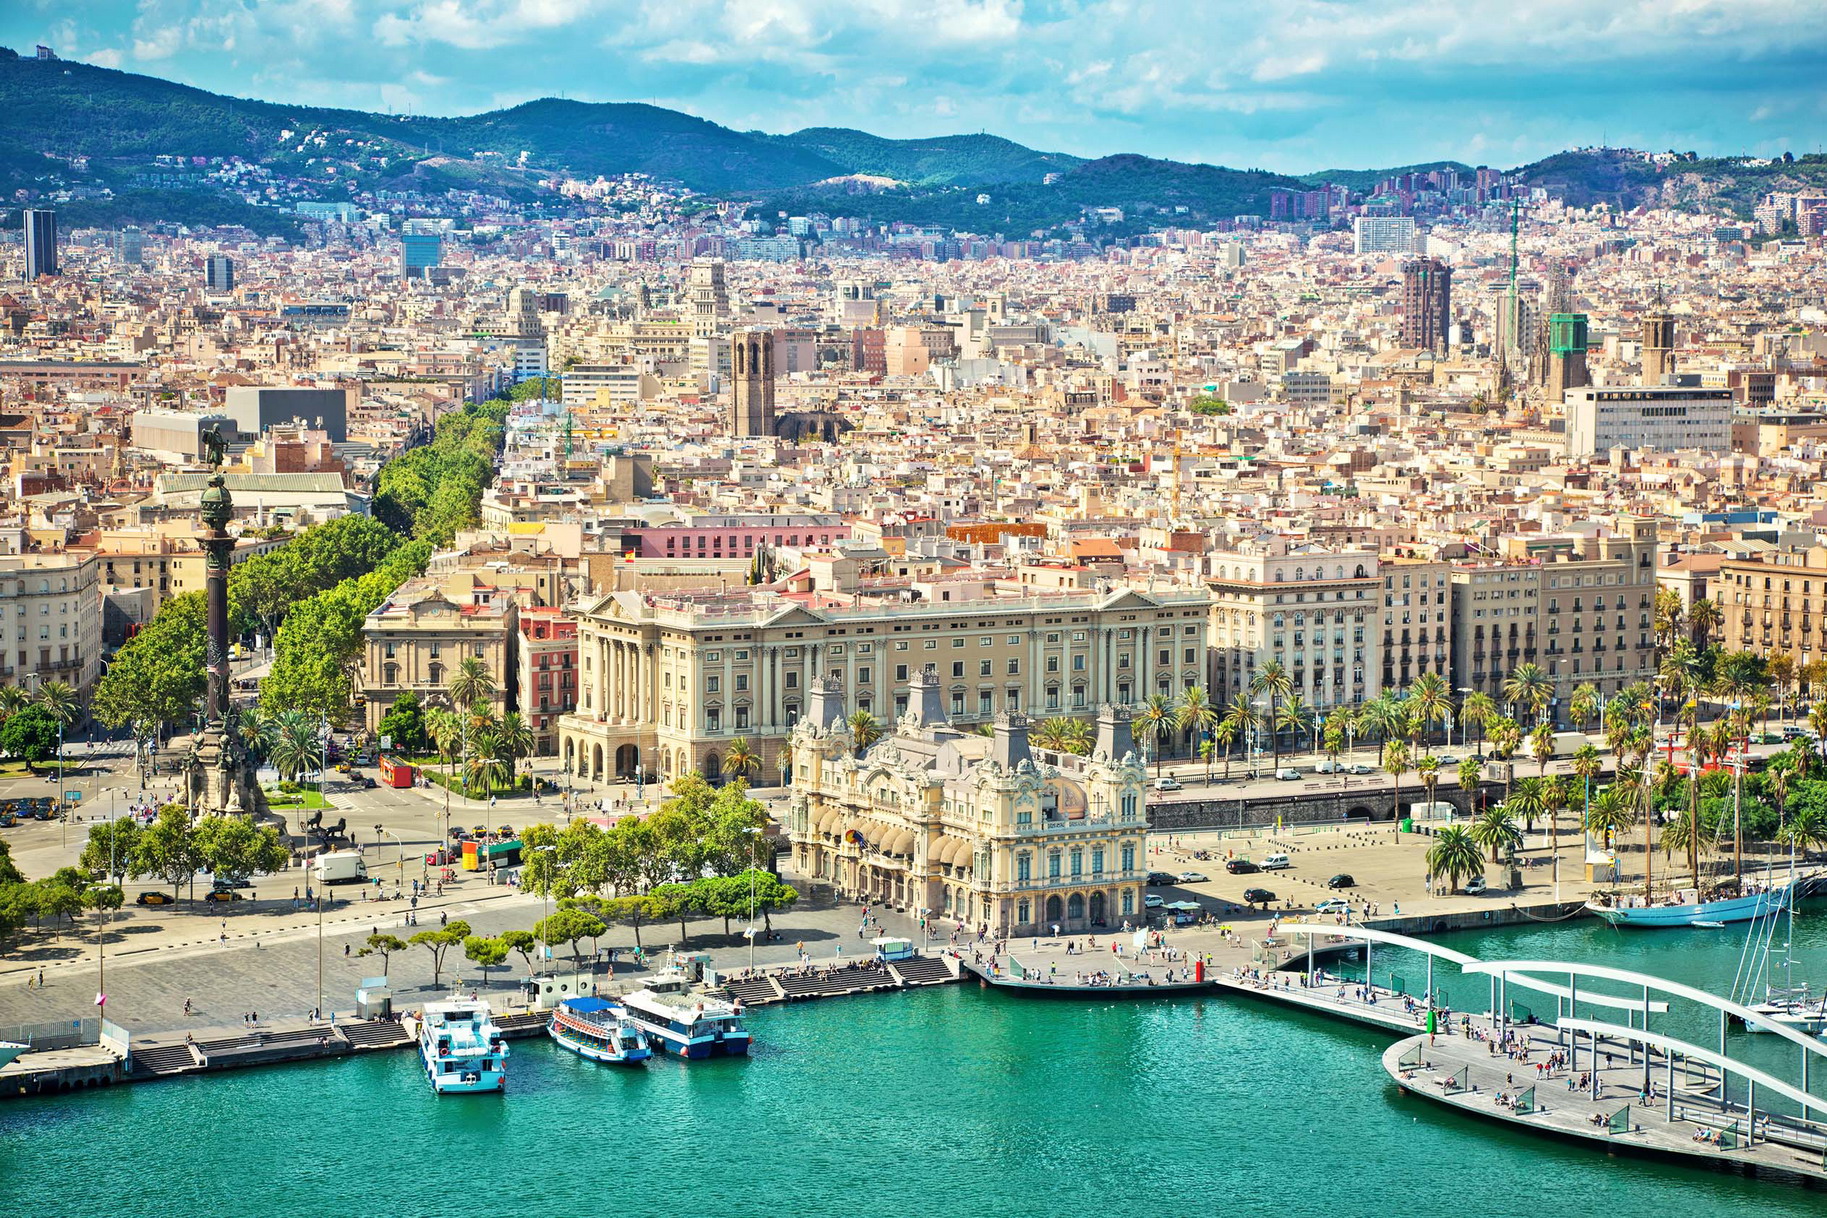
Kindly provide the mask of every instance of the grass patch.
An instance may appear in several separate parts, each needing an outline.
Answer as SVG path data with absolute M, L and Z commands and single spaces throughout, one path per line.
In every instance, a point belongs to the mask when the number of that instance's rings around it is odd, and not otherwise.
M 270 790 L 266 792 L 269 807 L 274 810 L 302 809 L 307 811 L 322 810 L 331 810 L 335 807 L 320 792 L 306 789 L 295 793 L 286 793 Z

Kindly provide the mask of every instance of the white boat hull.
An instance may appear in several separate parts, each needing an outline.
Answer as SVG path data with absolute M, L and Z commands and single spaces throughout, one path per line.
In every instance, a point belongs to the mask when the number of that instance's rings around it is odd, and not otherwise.
M 7 1066 L 29 1051 L 30 1045 L 14 1042 L 0 1042 L 0 1068 Z

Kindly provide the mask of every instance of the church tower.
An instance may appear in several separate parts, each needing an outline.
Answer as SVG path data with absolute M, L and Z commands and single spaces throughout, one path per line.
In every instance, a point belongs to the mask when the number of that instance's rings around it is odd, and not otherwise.
M 774 347 L 770 333 L 763 330 L 744 330 L 735 335 L 732 344 L 732 385 L 731 434 L 736 437 L 770 436 L 775 434 L 775 376 Z

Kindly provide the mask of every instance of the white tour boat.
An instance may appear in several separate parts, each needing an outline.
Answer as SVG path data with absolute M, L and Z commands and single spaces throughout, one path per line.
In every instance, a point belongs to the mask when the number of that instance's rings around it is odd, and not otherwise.
M 688 977 L 679 970 L 669 969 L 658 974 L 649 985 L 622 998 L 626 1017 L 639 1026 L 654 1049 L 693 1060 L 722 1055 L 745 1055 L 750 1049 L 750 1036 L 743 1023 L 740 1006 L 690 991 Z
M 605 999 L 587 996 L 563 999 L 554 1007 L 548 1033 L 552 1040 L 560 1046 L 589 1060 L 611 1064 L 636 1064 L 646 1060 L 652 1053 L 643 1030 L 627 1017 L 623 1008 Z
M 493 1023 L 491 1006 L 484 1000 L 457 999 L 426 1004 L 419 1021 L 418 1040 L 423 1065 L 435 1093 L 501 1092 L 505 1090 L 505 1062 L 509 1052 L 498 1027 Z

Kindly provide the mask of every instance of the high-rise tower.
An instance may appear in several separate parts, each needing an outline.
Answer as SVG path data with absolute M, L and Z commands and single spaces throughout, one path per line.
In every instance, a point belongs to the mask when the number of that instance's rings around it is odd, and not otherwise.
M 695 337 L 713 337 L 717 332 L 720 324 L 729 314 L 729 301 L 725 278 L 725 264 L 719 260 L 704 259 L 693 262 L 689 268 L 688 283 L 688 300 Z
M 25 279 L 29 284 L 43 276 L 56 276 L 59 272 L 57 256 L 57 232 L 56 213 L 50 210 L 28 209 L 24 211 Z
M 1647 385 L 1659 385 L 1674 369 L 1675 324 L 1672 317 L 1659 310 L 1645 317 L 1642 344 L 1642 382 Z
M 1560 403 L 1568 389 L 1583 387 L 1591 383 L 1587 368 L 1588 318 L 1584 313 L 1556 313 L 1549 318 L 1549 350 L 1547 392 L 1549 402 Z
M 732 386 L 731 431 L 734 437 L 773 435 L 775 431 L 775 366 L 772 334 L 762 330 L 747 330 L 736 334 L 732 342 Z
M 1451 317 L 1451 269 L 1438 259 L 1425 258 L 1411 261 L 1403 264 L 1403 316 L 1401 339 L 1403 346 L 1444 351 Z

